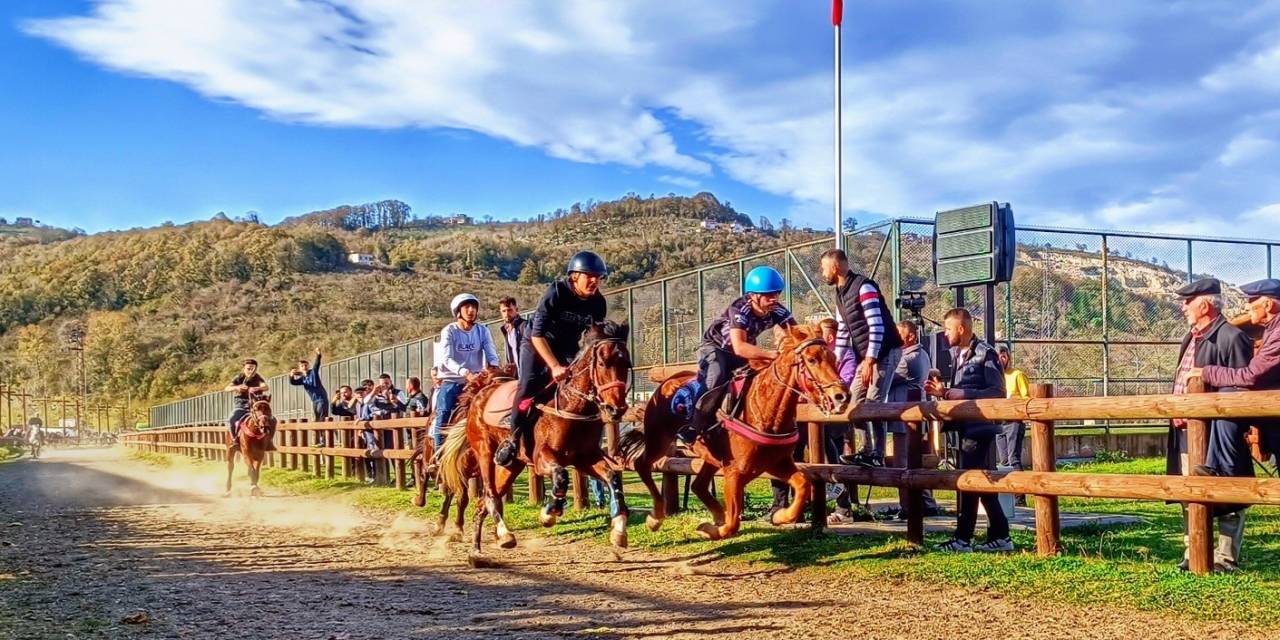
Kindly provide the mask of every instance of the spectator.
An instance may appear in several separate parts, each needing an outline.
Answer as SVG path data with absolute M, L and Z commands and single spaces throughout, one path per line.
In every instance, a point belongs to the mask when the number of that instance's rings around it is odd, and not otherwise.
M 1015 470 L 1023 470 L 1023 448 L 1026 424 L 1021 421 L 1011 421 L 1004 424 L 1001 433 L 996 436 L 997 466 L 1011 467 Z M 1029 398 L 1029 386 L 1027 378 L 1022 371 L 1012 366 L 1010 350 L 1007 346 L 1002 345 L 997 348 L 998 358 L 1004 374 L 1007 398 Z
M 838 326 L 836 353 L 842 367 L 853 367 L 855 372 L 849 384 L 854 406 L 865 400 L 884 402 L 888 399 L 891 378 L 901 357 L 901 341 L 893 326 L 894 322 L 890 308 L 876 282 L 867 276 L 853 272 L 844 250 L 832 249 L 822 253 L 820 264 L 823 280 L 829 285 L 835 285 Z M 850 425 L 865 431 L 866 436 L 858 453 L 843 461 L 873 468 L 882 466 L 885 449 L 885 423 L 877 421 Z
M 460 294 L 451 301 L 451 310 L 456 320 L 441 330 L 439 373 L 442 383 L 436 394 L 436 412 L 431 434 L 438 450 L 444 442 L 446 427 L 452 419 L 452 413 L 467 382 L 474 380 L 477 375 L 486 368 L 498 366 L 498 357 L 488 328 L 477 324 L 479 300 L 472 294 Z
M 422 390 L 422 384 L 419 377 L 410 377 L 406 380 L 405 389 L 401 401 L 408 412 L 419 412 L 425 414 L 430 412 L 431 408 L 431 403 L 429 398 Z
M 314 364 L 303 360 L 298 361 L 298 365 L 290 374 L 289 381 L 291 385 L 302 386 L 312 404 L 314 422 L 324 422 L 329 416 L 329 403 L 326 391 L 320 378 L 321 352 L 319 348 L 314 351 Z M 324 437 L 321 433 L 317 435 L 316 446 L 324 447 Z
M 1174 395 L 1185 394 L 1194 370 L 1213 366 L 1234 369 L 1247 367 L 1253 355 L 1253 344 L 1242 331 L 1228 323 L 1221 313 L 1221 285 L 1216 279 L 1206 278 L 1189 284 L 1175 291 L 1182 299 L 1182 312 L 1190 328 L 1183 340 L 1173 387 Z M 1169 431 L 1167 465 L 1166 470 L 1169 475 L 1217 475 L 1253 477 L 1251 455 L 1243 437 L 1248 425 L 1226 420 L 1215 420 L 1209 423 L 1209 443 L 1205 466 L 1190 469 L 1187 453 L 1186 420 L 1173 420 Z M 1217 519 L 1220 533 L 1218 547 L 1215 551 L 1215 568 L 1221 571 L 1233 571 L 1238 567 L 1238 553 L 1243 539 L 1244 505 L 1214 505 L 1213 515 Z M 1184 558 L 1178 568 L 1189 570 L 1189 551 L 1184 551 Z M 1236 387 L 1206 388 L 1211 391 L 1237 391 Z M 1184 504 L 1184 535 L 1186 530 L 1186 510 Z M 1184 546 L 1190 541 L 1184 536 Z
M 823 339 L 829 349 L 834 353 L 836 349 L 836 343 L 838 331 L 838 322 L 833 318 L 828 317 L 821 319 L 818 323 L 821 338 Z
M 891 381 L 890 394 L 890 402 L 907 402 L 910 391 L 919 391 L 917 398 L 923 399 L 924 385 L 932 366 L 928 352 L 923 349 L 919 341 L 919 329 L 915 323 L 909 320 L 897 322 L 896 329 L 904 345 L 901 359 Z M 889 422 L 888 430 L 892 435 L 895 455 L 899 468 L 906 468 L 906 424 L 900 421 Z M 935 516 L 939 511 L 931 490 L 923 490 L 924 517 Z M 899 520 L 905 520 L 908 516 L 907 490 L 899 488 Z M 928 448 L 929 442 L 926 436 L 923 443 Z
M 404 411 L 404 405 L 400 399 L 400 391 L 394 387 L 391 376 L 383 372 L 379 377 L 377 384 L 366 396 L 365 401 L 369 420 L 375 420 L 391 418 L 395 414 Z
M 253 359 L 245 359 L 243 363 L 241 372 L 234 377 L 230 384 L 226 386 L 223 391 L 233 392 L 233 409 L 228 419 L 229 430 L 232 438 L 236 438 L 238 434 L 238 425 L 249 413 L 252 402 L 259 399 L 269 391 L 269 386 L 257 371 L 258 365 L 257 361 Z
M 335 394 L 330 404 L 330 414 L 336 417 L 353 418 L 357 416 L 359 399 L 349 385 L 342 385 Z
M 505 364 L 512 365 L 517 365 L 520 344 L 526 339 L 524 335 L 526 320 L 520 316 L 516 300 L 512 297 L 504 297 L 499 302 L 499 310 L 504 323 L 499 327 L 504 337 L 505 349 Z
M 953 308 L 944 315 L 944 334 L 950 346 L 953 369 L 950 388 L 944 387 L 940 380 L 932 379 L 925 382 L 925 393 L 949 400 L 967 400 L 1005 397 L 1004 375 L 994 348 L 976 337 L 973 332 L 971 315 L 965 308 Z M 1014 549 L 1009 533 L 1009 524 L 995 493 L 958 492 L 958 509 L 957 526 L 952 539 L 937 548 L 942 551 L 959 552 L 1006 552 Z M 960 432 L 959 469 L 992 469 L 993 440 L 1000 428 L 997 424 L 982 422 L 948 422 L 946 427 Z M 972 542 L 979 500 L 985 509 L 989 522 L 986 542 L 975 546 Z

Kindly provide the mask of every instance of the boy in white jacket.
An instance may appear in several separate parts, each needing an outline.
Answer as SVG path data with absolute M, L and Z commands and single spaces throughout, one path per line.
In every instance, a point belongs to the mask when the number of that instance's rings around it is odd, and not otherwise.
M 437 450 L 444 443 L 446 426 L 466 384 L 486 368 L 499 366 L 497 352 L 488 329 L 476 323 L 480 301 L 473 294 L 460 294 L 451 301 L 451 311 L 456 320 L 442 329 L 439 343 L 440 357 L 438 375 L 441 383 L 436 393 L 435 404 L 435 418 L 431 431 Z

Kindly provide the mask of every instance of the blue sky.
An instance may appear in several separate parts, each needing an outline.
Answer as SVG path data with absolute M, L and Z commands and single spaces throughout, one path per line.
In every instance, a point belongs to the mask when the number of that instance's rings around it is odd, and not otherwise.
M 318 208 L 389 198 L 406 200 L 419 212 L 525 217 L 580 201 L 650 193 L 711 191 L 749 214 L 828 227 L 832 199 L 831 36 L 827 1 L 702 0 L 691 2 L 596 1 L 463 3 L 380 0 L 110 0 L 8 0 L 0 5 L 0 135 L 9 152 L 0 156 L 0 213 L 97 231 L 257 210 L 267 222 Z M 929 214 L 938 209 L 995 199 L 1012 201 L 1021 223 L 1277 238 L 1280 204 L 1280 2 L 919 2 L 884 0 L 845 2 L 845 208 L 855 217 Z

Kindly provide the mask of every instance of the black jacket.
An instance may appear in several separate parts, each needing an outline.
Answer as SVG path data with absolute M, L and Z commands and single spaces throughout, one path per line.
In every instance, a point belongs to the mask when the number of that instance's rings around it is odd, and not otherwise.
M 1238 368 L 1247 366 L 1253 354 L 1252 341 L 1239 329 L 1227 322 L 1224 317 L 1220 316 L 1210 326 L 1197 344 L 1194 361 L 1196 368 L 1211 365 Z M 1181 475 L 1180 457 L 1182 448 L 1178 430 L 1171 427 L 1168 435 L 1166 469 L 1168 475 Z M 1183 338 L 1175 366 L 1180 362 L 1192 339 L 1192 335 L 1189 331 Z M 1215 389 L 1206 387 L 1206 391 L 1218 391 Z
M 551 284 L 537 306 L 530 324 L 528 337 L 542 337 L 547 340 L 552 352 L 565 364 L 571 362 L 578 353 L 581 336 L 591 325 L 605 320 L 607 306 L 605 298 L 598 292 L 585 299 L 574 293 L 567 279 L 561 279 Z
M 953 364 L 951 385 L 947 390 L 945 400 L 1002 399 L 1006 397 L 1004 373 L 998 359 L 996 350 L 990 345 L 974 337 L 971 346 L 968 359 L 961 359 L 961 347 L 951 347 L 951 356 Z M 947 422 L 945 430 L 958 430 L 965 437 L 995 436 L 1002 425 L 992 422 Z

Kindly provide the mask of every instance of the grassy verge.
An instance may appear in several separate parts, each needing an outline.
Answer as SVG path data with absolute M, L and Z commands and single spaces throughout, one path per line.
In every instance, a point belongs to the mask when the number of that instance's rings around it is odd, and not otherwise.
M 918 550 L 894 535 L 813 536 L 805 529 L 776 529 L 757 520 L 769 503 L 769 484 L 755 481 L 749 488 L 747 518 L 741 535 L 723 542 L 708 542 L 695 535 L 695 526 L 708 518 L 699 506 L 669 519 L 658 533 L 640 526 L 650 499 L 633 477 L 627 477 L 627 492 L 632 511 L 631 546 L 677 554 L 715 552 L 723 561 L 754 563 L 762 568 L 787 567 L 810 571 L 837 571 L 872 578 L 938 581 L 1033 599 L 1082 603 L 1106 603 L 1200 619 L 1231 620 L 1258 626 L 1280 626 L 1280 609 L 1273 604 L 1280 599 L 1280 509 L 1268 507 L 1249 508 L 1242 563 L 1246 570 L 1234 574 L 1197 577 L 1178 571 L 1175 566 L 1182 556 L 1181 512 L 1178 505 L 1122 500 L 1061 499 L 1062 511 L 1140 515 L 1140 524 L 1075 528 L 1063 531 L 1064 555 L 1044 560 L 1029 552 L 1000 556 L 977 554 L 956 555 Z M 425 509 L 415 509 L 410 502 L 411 493 L 390 488 L 371 488 L 352 481 L 319 479 L 311 475 L 272 468 L 264 470 L 263 484 L 282 492 L 339 497 L 360 506 L 433 518 L 438 511 L 438 499 L 434 494 Z M 569 511 L 557 527 L 544 533 L 606 542 L 607 514 L 600 509 Z M 1138 460 L 1074 465 L 1065 470 L 1083 473 L 1161 473 L 1163 459 Z M 507 507 L 509 524 L 518 529 L 537 529 L 536 508 L 526 504 L 526 489 L 517 485 L 517 503 Z M 1034 550 L 1034 532 L 1013 532 L 1014 543 L 1022 550 Z M 151 463 L 169 462 L 169 457 L 146 454 L 137 457 Z M 877 488 L 872 498 L 896 497 L 896 490 Z M 935 533 L 926 540 L 930 547 L 948 537 Z M 938 492 L 940 501 L 952 498 L 947 493 Z
M 23 455 L 23 450 L 19 448 L 10 446 L 2 446 L 0 449 L 0 463 L 16 460 Z

